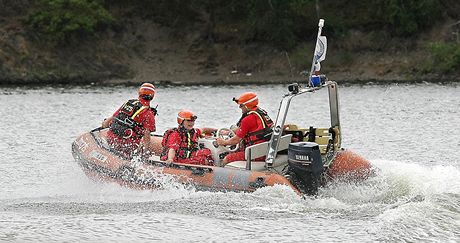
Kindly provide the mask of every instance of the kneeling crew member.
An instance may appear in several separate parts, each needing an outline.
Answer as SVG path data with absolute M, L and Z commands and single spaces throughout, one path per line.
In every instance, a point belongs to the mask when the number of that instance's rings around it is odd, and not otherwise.
M 154 86 L 150 83 L 143 83 L 138 90 L 138 99 L 133 99 L 129 100 L 118 109 L 113 115 L 102 122 L 102 127 L 105 128 L 109 127 L 107 138 L 109 145 L 124 156 L 130 158 L 132 157 L 134 151 L 143 148 L 147 151 L 150 146 L 150 133 L 156 131 L 155 122 L 156 109 L 150 107 L 150 101 L 154 98 L 156 90 Z

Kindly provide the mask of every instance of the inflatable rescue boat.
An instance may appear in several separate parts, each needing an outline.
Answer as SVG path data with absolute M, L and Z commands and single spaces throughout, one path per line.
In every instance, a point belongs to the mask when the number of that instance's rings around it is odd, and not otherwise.
M 156 153 L 147 157 L 130 159 L 115 151 L 109 146 L 106 139 L 107 129 L 97 129 L 83 134 L 76 139 L 72 145 L 73 156 L 88 176 L 118 183 L 130 187 L 144 189 L 156 189 L 159 185 L 157 180 L 159 175 L 168 175 L 174 177 L 178 182 L 194 185 L 198 190 L 225 191 L 240 191 L 251 192 L 261 187 L 272 186 L 278 184 L 287 185 L 300 194 L 313 194 L 317 192 L 319 186 L 323 185 L 332 179 L 345 177 L 351 180 L 362 180 L 367 178 L 372 170 L 369 161 L 350 151 L 341 148 L 341 133 L 337 89 L 337 83 L 328 81 L 318 87 L 310 87 L 302 90 L 295 84 L 289 86 L 290 92 L 282 99 L 270 141 L 250 146 L 245 149 L 245 161 L 236 161 L 223 166 L 221 162 L 224 155 L 238 148 L 217 146 L 215 142 L 216 138 L 225 132 L 226 136 L 232 136 L 231 129 L 220 129 L 215 137 L 206 137 L 199 140 L 200 146 L 211 150 L 215 166 L 195 165 L 174 163 L 168 164 L 160 160 L 158 155 L 161 150 L 161 136 L 152 136 Z M 331 126 L 324 128 L 310 126 L 306 128 L 302 128 L 297 125 L 284 123 L 291 99 L 296 96 L 303 94 L 317 95 L 319 89 L 328 88 Z M 252 161 L 260 156 L 266 156 L 266 161 Z
M 217 146 L 215 138 L 234 135 L 230 129 L 220 129 L 214 137 L 207 137 L 199 140 L 200 147 L 211 149 L 214 162 L 214 166 L 194 165 L 174 163 L 170 164 L 161 161 L 159 155 L 161 151 L 161 136 L 152 136 L 155 146 L 153 155 L 130 159 L 124 157 L 109 146 L 106 140 L 107 129 L 95 129 L 80 136 L 72 143 L 72 150 L 73 156 L 88 176 L 109 181 L 114 181 L 122 185 L 144 189 L 154 189 L 160 186 L 158 180 L 159 176 L 170 176 L 182 183 L 190 184 L 201 190 L 238 191 L 252 192 L 261 187 L 272 186 L 278 184 L 287 185 L 300 194 L 315 194 L 320 186 L 338 178 L 345 178 L 349 180 L 365 180 L 371 173 L 371 166 L 368 160 L 352 152 L 341 147 L 341 129 L 339 117 L 339 107 L 337 83 L 326 79 L 324 75 L 312 75 L 318 73 L 320 68 L 319 64 L 325 57 L 327 46 L 326 37 L 321 35 L 321 30 L 325 21 L 321 19 L 319 23 L 318 36 L 308 83 L 305 88 L 297 84 L 288 85 L 288 93 L 283 96 L 279 107 L 276 120 L 272 128 L 273 132 L 270 140 L 262 143 L 250 146 L 245 148 L 245 160 L 232 162 L 223 166 L 222 159 L 228 153 L 236 150 L 238 146 L 228 147 Z M 330 127 L 301 126 L 296 124 L 284 124 L 292 98 L 301 95 L 318 95 L 322 89 L 327 89 L 330 115 Z M 254 161 L 254 159 L 265 156 L 265 161 Z M 314 102 L 310 102 L 308 106 L 312 106 Z

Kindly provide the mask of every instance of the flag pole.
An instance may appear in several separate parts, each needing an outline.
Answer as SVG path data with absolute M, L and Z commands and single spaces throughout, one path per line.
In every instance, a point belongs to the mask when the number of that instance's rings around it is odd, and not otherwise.
M 321 48 L 320 43 L 321 43 L 320 36 L 321 36 L 322 28 L 324 25 L 324 19 L 320 19 L 318 25 L 318 31 L 316 43 L 314 53 L 313 55 L 311 69 L 309 75 L 309 82 L 308 80 L 309 86 L 313 86 L 312 81 L 311 79 L 314 72 L 314 71 L 318 71 L 320 70 L 320 66 L 319 65 L 320 59 L 323 54 L 322 50 L 318 50 L 318 47 Z M 318 69 L 314 68 L 318 65 Z

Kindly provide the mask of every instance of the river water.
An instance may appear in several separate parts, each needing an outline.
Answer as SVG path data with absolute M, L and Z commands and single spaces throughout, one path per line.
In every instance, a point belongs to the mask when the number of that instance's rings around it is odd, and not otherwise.
M 342 145 L 368 158 L 376 169 L 376 175 L 363 183 L 336 183 L 320 189 L 318 196 L 302 199 L 286 187 L 280 186 L 260 189 L 254 193 L 216 192 L 201 192 L 169 180 L 164 180 L 164 189 L 156 191 L 139 191 L 122 187 L 117 184 L 99 182 L 88 179 L 73 159 L 71 153 L 71 144 L 78 135 L 97 126 L 127 99 L 136 96 L 136 87 L 61 86 L 57 87 L 0 87 L 0 113 L 2 118 L 0 140 L 0 242 L 257 242 L 460 242 L 460 85 L 454 84 L 404 84 L 339 86 L 343 137 Z M 185 107 L 194 111 L 199 115 L 195 126 L 226 127 L 238 120 L 241 111 L 230 100 L 244 91 L 256 91 L 259 95 L 261 104 L 274 119 L 281 97 L 286 91 L 286 85 L 238 86 L 159 86 L 154 103 L 159 104 L 157 122 L 158 133 L 174 126 L 177 112 Z M 294 98 L 286 121 L 304 126 L 328 126 L 328 109 L 325 92 L 319 90 L 317 94 Z

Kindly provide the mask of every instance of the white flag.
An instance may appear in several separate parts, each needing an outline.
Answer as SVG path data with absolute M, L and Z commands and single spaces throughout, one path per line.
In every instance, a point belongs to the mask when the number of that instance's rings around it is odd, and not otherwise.
M 319 36 L 317 40 L 316 46 L 315 49 L 315 64 L 325 60 L 327 49 L 327 40 L 326 36 Z M 318 69 L 317 71 L 319 71 Z

